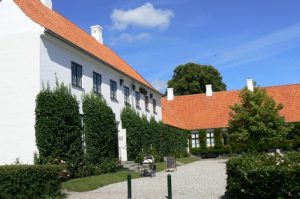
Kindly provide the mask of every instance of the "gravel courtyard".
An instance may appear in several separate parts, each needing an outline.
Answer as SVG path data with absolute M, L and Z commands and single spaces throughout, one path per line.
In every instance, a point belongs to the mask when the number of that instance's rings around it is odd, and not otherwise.
M 226 179 L 225 166 L 226 168 L 226 160 L 222 159 L 210 159 L 208 160 L 202 160 L 189 164 L 178 167 L 176 171 L 170 173 L 172 176 L 173 199 L 218 199 L 225 193 Z M 169 173 L 165 172 L 158 172 L 154 178 L 143 178 L 132 180 L 132 194 L 134 199 L 164 199 L 167 195 L 167 176 Z M 100 188 L 89 192 L 77 193 L 69 193 L 67 198 L 70 199 L 127 199 L 127 182 L 122 182 Z

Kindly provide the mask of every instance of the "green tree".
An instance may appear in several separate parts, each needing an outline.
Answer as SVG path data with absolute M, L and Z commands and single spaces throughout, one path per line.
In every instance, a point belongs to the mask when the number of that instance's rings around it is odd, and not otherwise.
M 217 69 L 212 66 L 206 65 L 201 65 L 193 63 L 189 63 L 177 66 L 174 72 L 172 79 L 168 83 L 168 87 L 174 88 L 174 95 L 183 95 L 192 94 L 205 93 L 206 91 L 205 85 L 212 84 L 213 91 L 221 91 L 226 90 L 226 84 L 222 81 L 222 77 Z
M 86 148 L 86 159 L 89 164 L 95 165 L 117 158 L 117 134 L 118 132 L 115 120 L 115 115 L 112 110 L 101 97 L 93 94 L 89 94 L 84 96 L 83 101 L 83 111 L 84 115 L 83 117 L 85 138 Z
M 233 148 L 240 147 L 251 150 L 258 150 L 265 149 L 271 147 L 276 147 L 276 145 L 285 140 L 287 133 L 292 129 L 291 125 L 286 124 L 285 118 L 279 115 L 279 111 L 283 109 L 283 104 L 276 104 L 272 97 L 267 94 L 265 89 L 256 87 L 253 92 L 245 88 L 245 89 L 241 91 L 240 96 L 241 102 L 232 106 L 231 107 L 232 111 L 230 113 L 229 127 L 229 131 L 228 131 Z
M 37 95 L 36 102 L 36 107 L 35 111 L 36 117 L 35 132 L 36 130 L 36 142 L 39 153 L 38 163 L 44 164 L 48 163 L 55 164 L 59 164 L 63 161 L 67 163 L 68 169 L 72 178 L 82 163 L 83 158 L 82 135 L 82 131 L 81 120 L 79 110 L 79 105 L 76 97 L 72 95 L 70 89 L 62 84 L 60 86 L 57 82 L 57 87 L 52 90 L 49 87 L 43 90 Z

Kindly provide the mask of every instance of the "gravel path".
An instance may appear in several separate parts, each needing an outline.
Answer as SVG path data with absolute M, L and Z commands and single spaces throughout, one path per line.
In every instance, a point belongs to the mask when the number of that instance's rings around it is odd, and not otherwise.
M 176 172 L 171 172 L 172 178 L 173 199 L 218 199 L 225 193 L 226 179 L 225 166 L 226 168 L 226 160 L 222 159 L 211 159 L 209 160 L 202 160 L 189 164 L 178 167 Z M 164 172 L 158 172 L 154 178 L 143 178 L 132 180 L 132 194 L 134 199 L 165 199 L 167 195 L 167 175 L 170 173 Z M 103 187 L 93 191 L 80 193 L 76 193 L 72 192 L 68 194 L 68 199 L 127 199 L 127 182 L 122 182 Z

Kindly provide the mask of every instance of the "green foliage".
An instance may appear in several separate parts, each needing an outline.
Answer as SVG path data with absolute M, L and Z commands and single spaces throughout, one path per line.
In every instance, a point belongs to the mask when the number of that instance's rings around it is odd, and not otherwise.
M 299 149 L 300 147 L 300 122 L 293 124 L 293 128 L 291 132 L 289 133 L 287 139 L 288 137 L 288 143 L 289 143 L 291 148 L 294 149 Z
M 84 96 L 83 101 L 83 111 L 84 115 L 83 117 L 85 138 L 86 148 L 86 156 L 85 156 L 87 163 L 93 165 L 97 165 L 109 160 L 117 158 L 117 136 L 118 132 L 115 120 L 115 115 L 112 110 L 101 97 L 97 96 L 93 94 Z
M 205 85 L 212 84 L 213 90 L 216 91 L 221 91 L 226 90 L 226 84 L 222 82 L 222 77 L 217 69 L 212 66 L 206 65 L 201 65 L 193 63 L 189 63 L 177 66 L 174 72 L 172 79 L 168 83 L 168 87 L 174 88 L 174 95 L 183 95 L 192 94 L 205 93 L 206 91 Z
M 201 130 L 199 131 L 199 135 L 200 143 L 199 141 L 200 145 L 200 148 L 203 150 L 207 149 L 206 140 L 206 131 L 205 130 Z
M 247 155 L 237 158 L 230 159 L 227 163 L 227 180 L 226 195 L 232 199 L 241 198 L 250 199 L 254 198 L 261 199 L 288 198 L 300 198 L 300 152 L 294 152 L 292 153 L 288 153 L 284 155 L 280 154 L 275 154 L 251 155 Z
M 152 117 L 150 122 L 144 117 L 141 118 L 135 111 L 129 108 L 125 108 L 122 112 L 121 116 L 123 128 L 125 128 L 127 133 L 127 145 L 128 159 L 133 160 L 139 161 L 141 155 L 146 154 L 146 153 L 154 155 L 157 161 L 161 160 L 163 156 L 174 155 L 177 157 L 185 155 L 187 147 L 188 135 L 187 131 L 182 130 L 165 125 L 162 123 L 157 123 Z
M 18 199 L 29 198 L 33 199 L 50 198 L 62 198 L 61 185 L 61 180 L 59 174 L 61 171 L 61 167 L 57 166 L 50 166 L 48 165 L 42 166 L 16 165 L 14 166 L 0 166 L 0 198 L 11 199 Z
M 241 103 L 235 105 L 231 107 L 232 111 L 230 114 L 229 127 L 228 131 L 231 143 L 234 150 L 263 150 L 267 148 L 272 148 L 278 144 L 285 140 L 286 136 L 291 129 L 291 126 L 285 123 L 285 118 L 279 115 L 279 111 L 283 109 L 283 105 L 281 104 L 277 105 L 273 99 L 266 93 L 265 89 L 257 87 L 253 92 L 245 88 L 240 94 Z
M 56 88 L 52 90 L 50 88 L 44 89 L 39 93 L 36 99 L 36 107 L 35 111 L 36 115 L 36 122 L 35 126 L 36 134 L 36 142 L 39 153 L 38 162 L 41 164 L 49 163 L 54 164 L 59 164 L 62 162 L 66 162 L 71 176 L 72 178 L 82 163 L 83 158 L 82 135 L 81 119 L 80 118 L 78 101 L 76 99 L 71 93 L 70 89 L 62 84 L 60 85 L 57 84 Z
M 222 138 L 222 133 L 221 129 L 215 129 L 214 132 L 215 145 L 214 148 L 219 149 L 221 149 L 223 147 Z

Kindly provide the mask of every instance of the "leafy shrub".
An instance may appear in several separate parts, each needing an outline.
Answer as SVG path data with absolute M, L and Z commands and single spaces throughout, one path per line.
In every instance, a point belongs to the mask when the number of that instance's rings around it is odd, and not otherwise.
M 288 198 L 300 198 L 300 152 L 294 152 L 292 153 L 288 153 L 284 155 L 278 154 L 247 155 L 229 160 L 227 163 L 227 182 L 226 193 L 231 199 L 240 198 L 255 198 L 259 199 Z
M 116 125 L 115 119 L 115 115 L 112 110 L 101 97 L 91 94 L 85 96 L 83 100 L 83 111 L 84 115 L 83 117 L 85 138 L 86 148 L 86 153 L 85 157 L 88 164 L 97 165 L 107 161 L 113 159 L 117 158 L 117 149 L 118 131 Z
M 36 98 L 36 107 L 35 111 L 36 115 L 36 122 L 35 126 L 36 136 L 36 142 L 39 153 L 37 160 L 40 164 L 44 164 L 48 163 L 53 164 L 60 164 L 63 160 L 68 166 L 68 170 L 72 178 L 82 163 L 83 158 L 82 135 L 81 119 L 80 118 L 78 101 L 76 99 L 71 93 L 70 89 L 62 84 L 60 86 L 57 82 L 57 87 L 52 90 L 49 87 L 41 91 Z
M 95 167 L 95 174 L 93 175 L 98 175 L 108 173 L 116 172 L 119 167 L 118 160 L 119 159 L 114 159 L 112 160 L 106 160 L 102 162 L 102 163 Z
M 121 119 L 123 128 L 125 128 L 127 133 L 127 145 L 128 159 L 132 160 L 136 160 L 140 153 L 149 153 L 156 156 L 157 160 L 161 160 L 163 156 L 174 155 L 177 157 L 179 157 L 187 154 L 188 131 L 183 130 L 168 126 L 162 123 L 163 122 L 158 123 L 152 117 L 149 122 L 145 117 L 140 117 L 134 110 L 129 108 L 125 108 L 122 112 Z
M 0 166 L 0 198 L 11 199 L 18 199 L 29 198 L 33 199 L 48 198 L 59 198 L 62 196 L 61 189 L 61 180 L 58 173 L 61 173 L 61 167 L 57 166 L 53 166 L 45 165 L 43 166 L 15 165 L 13 166 Z
M 268 95 L 265 89 L 263 88 L 256 87 L 253 92 L 248 90 L 247 88 L 241 91 L 240 96 L 241 102 L 232 106 L 231 107 L 230 117 L 229 122 L 229 128 L 228 130 L 232 146 L 234 150 L 239 150 L 262 151 L 269 147 L 275 146 L 281 143 L 286 139 L 286 135 L 291 131 L 292 125 L 287 124 L 284 117 L 279 114 L 280 110 L 284 108 L 282 104 L 277 104 L 272 97 Z M 234 146 L 236 144 L 239 146 Z

